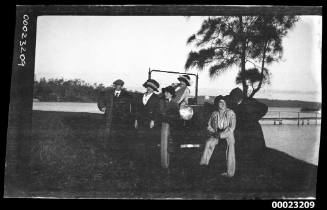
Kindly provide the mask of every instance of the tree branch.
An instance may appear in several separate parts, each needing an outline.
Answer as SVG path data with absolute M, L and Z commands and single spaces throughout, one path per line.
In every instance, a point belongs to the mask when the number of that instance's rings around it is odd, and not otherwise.
M 268 41 L 266 41 L 263 48 L 263 56 L 262 60 L 261 75 L 261 79 L 257 88 L 253 90 L 253 91 L 249 97 L 249 98 L 253 98 L 253 97 L 260 89 L 262 85 L 264 77 L 264 68 L 266 53 L 267 48 L 268 44 Z
M 251 61 L 246 59 L 246 62 L 249 62 L 253 64 L 255 68 L 259 68 L 258 67 L 255 63 Z

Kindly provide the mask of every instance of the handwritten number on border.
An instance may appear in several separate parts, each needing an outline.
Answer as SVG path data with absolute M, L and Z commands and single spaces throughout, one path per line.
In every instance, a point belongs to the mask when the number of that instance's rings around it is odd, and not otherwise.
M 26 54 L 25 56 L 26 49 L 27 39 L 26 41 L 28 29 L 28 23 L 29 17 L 26 13 L 24 16 L 23 14 L 23 24 L 22 29 L 21 38 L 19 42 L 20 50 L 20 56 L 19 54 L 20 63 L 18 63 L 18 66 L 20 66 L 24 67 L 26 64 Z

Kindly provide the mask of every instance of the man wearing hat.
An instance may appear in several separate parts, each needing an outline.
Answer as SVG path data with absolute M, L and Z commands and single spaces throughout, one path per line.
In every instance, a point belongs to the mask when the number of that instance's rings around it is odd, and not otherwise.
M 158 144 L 159 140 L 159 132 L 158 128 L 159 128 L 158 122 L 159 108 L 159 96 L 153 92 L 158 92 L 159 84 L 156 80 L 152 79 L 148 79 L 143 85 L 146 89 L 145 93 L 136 98 L 135 107 L 135 120 L 134 125 L 137 130 L 138 136 L 138 143 L 142 145 L 140 149 L 143 157 L 143 161 L 146 163 L 150 161 L 152 157 L 150 153 L 153 148 Z
M 110 148 L 115 150 L 118 154 L 120 152 L 116 150 L 121 150 L 127 142 L 128 138 L 126 131 L 132 127 L 131 116 L 131 97 L 126 91 L 122 89 L 125 82 L 119 79 L 115 81 L 114 80 L 113 85 L 114 89 L 110 89 L 107 91 L 102 91 L 98 99 L 98 107 L 104 114 L 106 122 L 106 147 Z

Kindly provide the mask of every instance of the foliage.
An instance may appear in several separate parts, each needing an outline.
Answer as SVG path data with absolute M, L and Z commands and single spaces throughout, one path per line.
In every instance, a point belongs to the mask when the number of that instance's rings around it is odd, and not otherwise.
M 297 20 L 298 22 L 298 17 L 294 16 L 229 16 L 209 17 L 203 22 L 199 31 L 195 34 L 191 35 L 187 41 L 187 44 L 193 44 L 195 48 L 189 54 L 185 64 L 185 69 L 196 68 L 201 71 L 208 67 L 210 77 L 220 76 L 219 75 L 233 66 L 239 66 L 241 67 L 239 76 L 244 74 L 244 77 L 239 77 L 238 82 L 242 82 L 244 95 L 247 95 L 246 76 L 256 72 L 252 69 L 250 73 L 245 73 L 245 64 L 249 62 L 253 64 L 256 69 L 261 72 L 261 79 L 265 78 L 264 74 L 268 75 L 264 64 L 270 64 L 279 61 L 282 57 L 283 50 L 282 39 L 294 25 Z M 261 87 L 263 81 L 260 81 L 257 89 L 250 95 L 253 96 Z
M 256 61 L 261 62 L 263 58 L 263 51 L 265 54 L 265 63 L 269 64 L 273 62 L 278 61 L 282 58 L 283 51 L 282 40 L 287 34 L 288 32 L 300 18 L 293 16 L 257 16 L 248 31 L 247 38 L 249 47 L 248 48 L 249 52 L 248 53 L 250 57 Z
M 270 84 L 270 80 L 271 74 L 268 69 L 264 68 L 264 71 L 263 76 L 258 68 L 251 68 L 249 69 L 248 69 L 244 72 L 239 72 L 236 78 L 236 84 L 239 84 L 244 80 L 248 81 L 251 86 L 253 87 L 254 85 L 262 80 L 263 82 L 263 84 Z
M 96 84 L 91 85 L 79 79 L 70 80 L 58 79 L 50 79 L 46 80 L 45 78 L 41 78 L 40 81 L 34 81 L 34 98 L 37 98 L 42 101 L 76 101 L 87 102 L 96 101 L 98 91 L 105 88 L 102 84 Z
M 187 44 L 194 43 L 196 48 L 201 48 L 197 51 L 191 51 L 188 56 L 187 60 L 185 64 L 185 70 L 196 66 L 200 71 L 207 67 L 209 68 L 209 72 L 210 76 L 217 76 L 225 70 L 232 66 L 240 63 L 240 47 L 239 43 L 240 38 L 237 32 L 237 17 L 210 17 L 204 21 L 200 30 L 195 34 L 194 34 L 187 40 Z
M 50 79 L 46 80 L 45 78 L 42 78 L 38 81 L 34 81 L 34 97 L 42 101 L 52 101 L 87 102 L 96 102 L 100 92 L 112 88 L 110 87 L 106 87 L 102 84 L 95 83 L 92 85 L 80 79 L 69 80 L 59 79 Z

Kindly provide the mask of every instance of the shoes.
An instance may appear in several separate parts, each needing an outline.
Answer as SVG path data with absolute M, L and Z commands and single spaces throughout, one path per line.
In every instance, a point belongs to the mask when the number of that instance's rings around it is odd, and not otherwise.
M 226 172 L 222 173 L 221 175 L 225 177 L 232 178 L 233 176 L 234 175 L 230 175 Z

